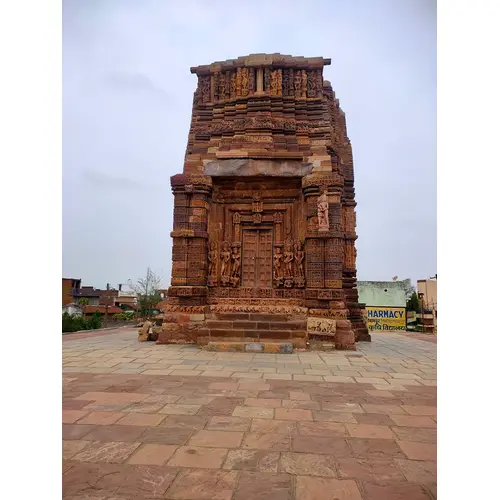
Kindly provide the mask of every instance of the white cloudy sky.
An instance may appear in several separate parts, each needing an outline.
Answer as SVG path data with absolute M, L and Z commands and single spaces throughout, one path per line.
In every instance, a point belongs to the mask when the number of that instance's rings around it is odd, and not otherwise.
M 144 275 L 149 265 L 162 277 L 165 287 L 170 283 L 171 259 L 172 200 L 169 177 L 182 171 L 196 77 L 190 74 L 189 67 L 255 53 L 274 53 L 331 58 L 333 64 L 325 68 L 324 78 L 330 80 L 347 118 L 348 133 L 353 146 L 358 223 L 358 280 L 389 280 L 395 275 L 415 281 L 436 273 L 436 0 L 253 0 L 247 3 L 222 0 L 63 0 L 63 274 L 102 288 L 109 281 L 113 286 Z

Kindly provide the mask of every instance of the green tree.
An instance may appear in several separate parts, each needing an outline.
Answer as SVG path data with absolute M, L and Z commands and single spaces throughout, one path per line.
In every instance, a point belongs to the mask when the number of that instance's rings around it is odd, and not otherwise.
M 410 298 L 407 299 L 406 307 L 407 311 L 412 311 L 417 312 L 420 310 L 420 306 L 418 296 L 415 290 L 413 292 L 410 297 Z
M 83 297 L 79 299 L 79 303 L 83 308 L 83 306 L 87 306 L 89 303 L 89 299 L 85 297 Z
M 156 306 L 161 299 L 159 292 L 159 287 L 162 279 L 157 275 L 148 267 L 146 276 L 137 280 L 136 284 L 130 283 L 131 288 L 134 290 L 138 297 L 139 315 L 143 318 L 147 319 L 151 318 L 154 314 Z

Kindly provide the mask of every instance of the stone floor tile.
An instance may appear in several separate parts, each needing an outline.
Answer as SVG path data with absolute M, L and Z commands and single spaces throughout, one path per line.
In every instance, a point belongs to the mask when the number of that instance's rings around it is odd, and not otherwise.
M 354 377 L 357 383 L 364 384 L 376 384 L 380 386 L 388 386 L 387 379 L 380 378 L 366 377 Z
M 188 376 L 195 377 L 201 374 L 202 372 L 203 371 L 193 370 L 174 370 L 168 375 L 176 376 L 180 376 L 184 377 Z
M 266 373 L 263 375 L 263 379 L 270 380 L 292 380 L 292 376 L 291 374 L 281 373 Z
M 118 425 L 133 425 L 146 427 L 159 425 L 164 419 L 165 415 L 158 414 L 136 413 L 128 413 L 115 423 Z
M 376 371 L 367 371 L 362 373 L 361 374 L 361 378 L 371 378 L 386 379 L 390 379 L 391 375 L 386 372 Z
M 246 398 L 244 404 L 246 405 L 244 406 L 257 407 L 278 408 L 281 407 L 282 399 L 266 398 Z
M 354 370 L 349 370 L 345 369 L 347 370 L 332 370 L 332 372 L 333 376 L 350 378 L 354 380 L 353 377 L 360 377 L 360 371 Z
M 181 397 L 181 398 L 177 403 L 177 404 L 200 405 L 207 405 L 211 403 L 215 398 L 215 396 L 196 396 L 192 395 L 194 396 L 187 396 Z
M 360 406 L 368 413 L 377 413 L 389 415 L 407 415 L 402 406 L 400 405 L 388 404 L 384 405 L 364 403 Z
M 168 462 L 168 466 L 173 466 L 193 468 L 210 469 L 221 469 L 222 463 L 226 456 L 228 451 L 227 449 L 217 448 L 194 447 L 190 446 L 180 446 Z
M 426 443 L 410 441 L 397 441 L 398 444 L 408 458 L 411 460 L 436 461 L 437 459 L 437 454 L 436 445 L 432 443 Z
M 166 498 L 174 500 L 231 500 L 233 497 L 233 492 L 236 485 L 237 477 L 237 472 L 233 471 L 211 470 L 186 470 L 180 472 L 175 480 L 167 492 Z
M 335 457 L 328 455 L 313 454 L 303 453 L 283 452 L 280 458 L 280 471 L 290 474 L 297 475 L 306 475 L 330 477 L 337 477 Z
M 63 410 L 62 413 L 62 423 L 65 424 L 72 424 L 79 420 L 88 414 L 88 412 L 83 410 Z
M 126 392 L 112 393 L 114 392 L 101 392 L 98 391 L 94 392 L 88 392 L 81 395 L 75 398 L 85 400 L 94 401 L 100 404 L 107 404 L 130 403 L 138 402 L 143 400 L 149 396 L 149 394 L 142 393 Z
M 136 448 L 140 446 L 140 443 L 118 442 L 103 442 L 96 441 L 92 442 L 89 442 L 88 445 L 71 458 L 76 461 L 96 463 L 97 462 L 120 463 L 124 462 L 133 452 Z
M 390 427 L 382 425 L 364 424 L 351 424 L 347 423 L 345 425 L 350 435 L 351 436 L 357 438 L 367 438 L 390 439 L 395 439 L 395 436 L 391 430 Z
M 394 427 L 393 425 L 392 429 L 395 434 L 399 440 L 404 441 L 426 442 L 431 443 L 437 443 L 437 429 L 433 428 L 425 428 L 403 427 Z
M 205 370 L 199 375 L 202 377 L 217 377 L 224 378 L 229 377 L 231 376 L 233 372 L 226 372 L 209 370 Z
M 433 484 L 437 482 L 437 472 L 436 461 L 428 461 L 399 459 L 395 459 L 395 463 L 409 482 L 424 484 Z
M 157 402 L 148 402 L 145 401 L 137 403 L 132 403 L 121 410 L 125 413 L 131 412 L 132 413 L 146 413 L 153 414 L 158 412 L 164 407 L 165 403 Z
M 105 426 L 95 426 L 93 430 L 83 436 L 82 439 L 87 440 L 108 442 L 106 441 L 134 442 L 138 441 L 146 429 L 146 427 L 117 425 L 107 425 Z
M 358 413 L 364 413 L 364 411 L 360 404 L 354 403 L 338 403 L 330 402 L 326 401 L 321 403 L 322 409 L 325 410 L 335 412 Z
M 122 473 L 120 485 L 115 496 L 106 498 L 110 500 L 132 499 L 147 498 L 161 498 L 172 483 L 178 473 L 178 469 L 151 465 L 126 465 Z
M 285 420 L 308 421 L 313 421 L 312 411 L 307 409 L 283 408 L 275 408 L 275 418 L 278 420 Z
M 64 474 L 62 481 L 62 488 L 63 498 L 78 497 L 84 499 L 86 494 L 91 493 L 95 494 L 96 498 L 102 494 L 102 498 L 107 498 L 118 489 L 123 479 L 123 465 L 103 463 L 94 464 L 92 463 L 81 463 L 75 462 L 73 466 Z
M 238 383 L 236 382 L 230 381 L 232 382 L 214 382 L 209 384 L 208 389 L 217 390 L 237 390 L 238 388 Z
M 249 380 L 242 380 L 244 381 L 240 381 L 238 385 L 238 389 L 245 390 L 269 391 L 270 387 L 269 383 L 265 383 L 262 379 L 262 381 L 258 380 L 253 381 Z
M 272 472 L 277 473 L 278 469 L 278 461 L 280 457 L 280 452 L 270 452 L 266 450 L 242 449 L 237 449 L 235 450 L 229 450 L 223 469 L 232 470 L 245 470 L 257 472 Z
M 291 435 L 273 433 L 255 432 L 248 432 L 245 436 L 242 446 L 245 449 L 256 449 L 278 451 L 286 451 L 290 450 Z
M 399 482 L 388 481 L 384 482 L 363 482 L 361 487 L 364 493 L 364 500 L 429 500 L 429 497 L 425 489 L 422 485 L 414 484 L 407 482 Z
M 352 452 L 347 444 L 346 440 L 340 437 L 325 437 L 305 435 L 302 435 L 292 437 L 292 451 L 301 453 L 324 454 L 340 457 L 348 457 L 352 456 Z
M 247 418 L 256 418 L 273 419 L 275 409 L 271 408 L 253 407 L 243 406 L 237 406 L 234 410 L 232 414 L 233 416 Z
M 220 448 L 238 448 L 241 444 L 244 432 L 223 431 L 215 430 L 203 430 L 200 430 L 193 435 L 188 443 L 189 446 Z
M 107 425 L 111 425 L 124 416 L 124 413 L 114 412 L 91 412 L 77 422 L 80 424 Z
M 293 380 L 300 381 L 323 382 L 323 376 L 319 375 L 308 375 L 294 374 L 293 376 Z
M 261 379 L 263 375 L 262 373 L 250 372 L 236 371 L 232 373 L 231 378 L 242 379 Z
M 358 480 L 364 480 L 373 482 L 386 481 L 404 481 L 405 477 L 399 468 L 395 464 L 393 460 L 389 459 L 374 458 L 370 459 L 364 458 L 338 458 L 337 463 L 338 467 L 339 477 L 343 479 L 350 478 Z
M 251 427 L 250 431 L 253 433 L 274 434 L 292 435 L 297 433 L 297 424 L 295 421 L 291 421 L 263 419 L 256 418 L 251 420 Z
M 247 418 L 234 417 L 230 416 L 215 416 L 210 418 L 209 422 L 206 425 L 206 429 L 212 430 L 233 431 L 245 432 L 250 429 L 251 419 Z
M 332 374 L 330 370 L 326 369 L 304 369 L 305 376 L 306 375 L 310 375 L 317 376 L 315 375 L 324 376 L 331 376 Z
M 316 401 L 310 401 L 290 400 L 283 400 L 281 405 L 285 408 L 300 409 L 321 410 L 320 403 Z
M 436 406 L 421 406 L 403 405 L 402 407 L 405 412 L 410 415 L 417 416 L 437 416 L 437 410 Z
M 420 380 L 419 383 L 425 386 L 437 386 L 437 382 L 434 380 Z
M 400 385 L 405 386 L 421 386 L 423 381 L 422 380 L 404 379 L 398 379 L 393 381 L 396 382 Z
M 289 391 L 289 396 L 290 400 L 294 400 L 307 401 L 311 399 L 309 394 L 299 391 Z
M 421 377 L 419 375 L 411 373 L 407 373 L 395 372 L 390 374 L 392 375 L 391 376 L 396 379 L 410 379 L 419 380 Z
M 404 386 L 391 383 L 386 383 L 382 384 L 373 384 L 374 389 L 380 391 L 380 390 L 387 391 L 404 391 L 408 390 Z
M 356 383 L 356 382 L 353 377 L 345 376 L 329 375 L 331 376 L 325 376 L 323 377 L 324 381 L 328 382 L 345 383 Z
M 362 500 L 360 492 L 354 480 L 340 480 L 332 478 L 315 477 L 307 476 L 298 476 L 296 479 L 296 500 Z
M 292 488 L 290 475 L 284 474 L 275 474 L 260 472 L 241 471 L 239 474 L 239 481 L 234 495 L 233 500 L 289 500 Z
M 196 368 L 197 370 L 206 371 L 219 371 L 223 369 L 223 367 L 222 365 L 216 366 L 218 365 L 202 364 L 198 364 Z
M 300 422 L 299 427 L 299 434 L 306 436 L 347 436 L 347 431 L 345 425 L 341 423 L 333 422 Z
M 354 418 L 353 413 L 342 412 L 324 411 L 313 411 L 313 417 L 314 421 L 327 421 L 343 423 L 356 423 L 356 419 Z
M 177 448 L 177 445 L 155 444 L 148 444 L 143 445 L 134 452 L 127 461 L 128 464 L 152 465 L 156 465 L 160 466 L 164 465 L 173 454 Z
M 174 404 L 166 404 L 160 411 L 160 413 L 171 415 L 194 415 L 201 409 L 201 405 Z
M 62 473 L 63 475 L 76 464 L 78 463 L 73 461 L 63 459 L 62 462 Z
M 69 424 L 62 424 L 62 436 L 63 440 L 77 440 L 81 438 L 87 434 L 94 429 L 93 425 Z
M 431 428 L 436 428 L 436 422 L 427 416 L 417 416 L 395 415 L 390 415 L 391 419 L 394 421 L 396 426 L 403 427 Z
M 354 457 L 359 458 L 405 458 L 405 456 L 395 440 L 372 438 L 347 438 L 349 445 Z
M 377 425 L 392 426 L 395 424 L 392 420 L 388 415 L 380 413 L 354 413 L 353 415 L 356 420 L 358 424 L 366 424 Z
M 391 392 L 387 390 L 367 390 L 366 392 L 371 396 L 373 396 L 379 398 L 395 398 L 394 394 Z
M 144 443 L 176 445 L 186 445 L 186 444 L 196 430 L 189 428 L 170 427 L 162 426 L 155 427 L 147 428 L 137 441 Z
M 72 440 L 66 441 L 63 440 L 63 447 L 62 456 L 65 461 L 70 459 L 84 448 L 89 445 L 89 441 Z
M 168 427 L 170 428 L 199 430 L 204 428 L 209 420 L 209 417 L 202 416 L 198 415 L 167 415 L 164 421 L 160 425 L 160 427 Z
M 124 410 L 131 403 L 124 402 L 122 403 L 109 404 L 95 403 L 91 403 L 86 406 L 82 409 L 88 412 L 96 412 L 94 411 L 103 412 L 120 412 Z

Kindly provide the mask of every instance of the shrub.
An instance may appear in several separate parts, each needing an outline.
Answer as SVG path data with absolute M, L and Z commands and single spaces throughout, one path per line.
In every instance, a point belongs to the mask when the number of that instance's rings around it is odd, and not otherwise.
M 86 320 L 83 316 L 72 316 L 67 312 L 62 313 L 62 332 L 72 332 L 84 330 L 88 330 L 101 328 L 102 322 L 102 315 L 98 312 L 94 313 L 94 314 L 90 320 Z

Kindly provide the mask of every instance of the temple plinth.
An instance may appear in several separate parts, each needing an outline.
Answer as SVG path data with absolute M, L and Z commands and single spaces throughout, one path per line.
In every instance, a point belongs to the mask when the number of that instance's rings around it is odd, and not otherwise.
M 196 329 L 197 342 L 222 341 L 289 341 L 297 347 L 326 344 L 355 351 L 355 340 L 370 340 L 356 290 L 356 222 L 352 152 L 346 129 L 345 118 L 329 82 L 323 80 L 323 69 L 331 59 L 295 57 L 278 54 L 256 54 L 190 69 L 198 77 L 183 172 L 171 178 L 174 201 L 173 252 L 172 278 L 164 314 L 164 328 L 157 342 L 170 342 L 176 329 Z

